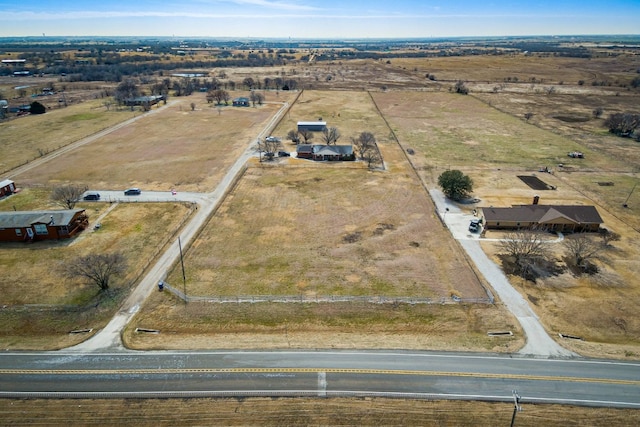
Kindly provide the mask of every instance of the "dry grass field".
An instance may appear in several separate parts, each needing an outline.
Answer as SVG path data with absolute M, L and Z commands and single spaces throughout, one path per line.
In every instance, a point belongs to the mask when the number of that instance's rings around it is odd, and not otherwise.
M 191 426 L 211 425 L 228 426 L 262 425 L 269 426 L 297 425 L 420 426 L 497 426 L 510 425 L 513 409 L 513 403 L 411 400 L 372 398 L 347 399 L 343 398 L 316 399 L 296 398 L 243 398 L 237 399 L 121 399 L 95 400 L 76 399 L 58 400 L 49 399 L 29 400 L 0 399 L 0 414 L 5 424 L 15 426 L 56 425 L 117 426 L 134 423 L 138 426 L 176 425 Z M 628 409 L 592 408 L 552 405 L 533 405 L 525 402 L 516 416 L 515 425 L 535 427 L 542 426 L 631 426 L 640 424 L 640 411 Z
M 529 298 L 551 333 L 574 327 L 586 340 L 569 344 L 585 354 L 606 354 L 616 357 L 635 357 L 638 326 L 630 314 L 637 309 L 636 263 L 640 222 L 640 189 L 628 199 L 628 208 L 621 207 L 638 178 L 639 151 L 635 142 L 610 136 L 590 111 L 603 106 L 604 112 L 637 111 L 637 93 L 627 87 L 640 63 L 634 55 L 585 59 L 515 55 L 415 59 L 363 60 L 292 64 L 280 69 L 237 68 L 225 70 L 231 79 L 274 77 L 280 73 L 299 80 L 304 93 L 272 133 L 282 137 L 299 121 L 321 118 L 341 130 L 341 144 L 365 130 L 375 133 L 385 160 L 385 171 L 370 172 L 356 164 L 326 167 L 293 159 L 281 160 L 273 167 L 251 166 L 187 255 L 188 292 L 214 295 L 272 293 L 309 296 L 327 293 L 365 295 L 373 294 L 426 296 L 477 295 L 479 280 L 469 267 L 455 269 L 467 262 L 454 242 L 444 235 L 422 185 L 432 188 L 442 170 L 457 167 L 472 176 L 480 203 L 462 209 L 485 205 L 502 206 L 529 202 L 535 193 L 515 177 L 533 173 L 558 189 L 541 193 L 542 202 L 596 204 L 608 227 L 624 236 L 603 258 L 600 276 L 575 278 L 569 272 L 535 284 L 514 282 Z M 111 189 L 134 185 L 151 190 L 211 191 L 238 153 L 258 134 L 282 101 L 292 101 L 294 93 L 265 91 L 267 105 L 250 109 L 210 108 L 201 93 L 170 100 L 171 104 L 127 127 L 16 178 L 17 183 L 49 186 L 61 182 L 82 182 L 93 188 Z M 508 316 L 500 323 L 501 308 L 447 306 L 448 317 L 441 308 L 389 315 L 388 308 L 368 307 L 365 323 L 377 333 L 406 334 L 417 315 L 447 320 L 441 328 L 417 322 L 434 335 L 453 336 L 452 325 L 459 324 L 459 348 L 512 349 L 523 337 L 499 345 L 477 338 L 493 327 L 518 330 Z M 182 327 L 185 334 L 204 333 L 218 311 L 225 317 L 229 335 L 251 337 L 251 342 L 262 342 L 258 332 L 273 331 L 263 342 L 269 347 L 297 345 L 311 335 L 282 338 L 282 331 L 302 330 L 292 309 L 283 309 L 271 318 L 261 313 L 269 309 L 242 309 L 192 304 L 190 322 Z M 13 135 L 32 134 L 31 141 L 44 140 L 45 129 L 66 128 L 69 121 L 86 124 L 90 130 L 71 139 L 97 131 L 109 114 L 126 116 L 130 112 L 105 112 L 96 101 L 90 109 L 57 116 L 56 121 L 26 130 L 27 116 L 8 123 L 24 126 Z M 323 334 L 331 347 L 338 341 L 329 338 L 334 331 L 346 332 L 352 313 L 345 309 L 337 329 L 327 329 L 327 320 L 311 306 L 305 308 L 318 336 Z M 173 318 L 182 306 L 164 293 L 151 298 L 149 308 Z M 205 348 L 207 339 L 184 340 L 174 333 L 172 346 Z M 345 347 L 364 345 L 373 335 L 344 334 Z M 448 93 L 457 79 L 465 80 L 471 91 L 470 97 Z M 438 338 L 411 348 L 443 348 L 447 339 Z M 136 322 L 166 325 L 148 310 Z M 576 150 L 586 153 L 584 159 L 569 159 L 565 153 Z M 542 166 L 552 168 L 552 175 L 537 172 Z M 495 254 L 495 245 L 485 244 L 487 252 Z M 179 284 L 176 271 L 169 281 Z M 130 337 L 140 345 L 147 339 Z M 54 118 L 54 110 L 40 118 Z M 531 120 L 524 120 L 524 113 L 533 113 Z M 584 309 L 598 304 L 600 311 Z M 315 340 L 313 346 L 322 347 L 322 340 Z M 15 198 L 16 205 L 30 205 Z M 447 267 L 450 258 L 458 264 Z
M 75 207 L 87 209 L 91 228 L 98 217 L 106 214 L 101 220 L 102 227 L 96 231 L 90 228 L 71 240 L 39 242 L 28 245 L 17 243 L 2 243 L 1 248 L 0 268 L 3 272 L 0 281 L 3 308 L 0 312 L 0 349 L 19 349 L 60 348 L 85 340 L 87 335 L 70 335 L 68 331 L 91 328 L 95 331 L 104 326 L 123 299 L 137 282 L 146 268 L 161 251 L 174 232 L 189 216 L 192 207 L 176 203 L 168 204 L 124 204 L 110 206 L 114 209 L 108 212 L 109 204 L 80 203 Z M 114 282 L 111 290 L 106 294 L 101 294 L 95 284 L 64 279 L 59 272 L 60 264 L 72 262 L 77 257 L 98 251 L 109 252 L 122 252 L 130 262 L 127 274 Z M 12 210 L 14 205 L 24 209 L 53 208 L 41 204 L 48 196 L 46 191 L 26 191 L 0 202 L 0 210 Z
M 321 164 L 291 158 L 272 166 L 258 165 L 251 166 L 185 255 L 188 294 L 192 296 L 303 295 L 309 298 L 335 295 L 431 298 L 450 302 L 452 296 L 471 299 L 486 299 L 486 292 L 460 248 L 449 236 L 434 212 L 434 206 L 399 146 L 390 137 L 390 133 L 367 93 L 310 91 L 304 94 L 277 128 L 276 134 L 281 135 L 305 117 L 322 117 L 340 129 L 346 139 L 368 129 L 377 135 L 386 166 L 384 171 L 369 171 L 359 163 Z M 362 303 L 336 304 L 253 304 L 249 305 L 192 303 L 185 309 L 165 292 L 152 298 L 125 335 L 128 345 L 135 347 L 178 347 L 201 348 L 224 347 L 315 348 L 445 348 L 512 351 L 520 345 L 522 337 L 512 318 L 499 306 L 478 305 L 383 306 Z M 497 340 L 486 335 L 489 330 L 513 330 L 517 337 Z M 132 333 L 136 326 L 164 330 L 157 337 Z M 182 280 L 181 269 L 175 268 L 166 280 L 179 288 Z
M 636 359 L 640 358 L 638 308 L 639 302 L 640 188 L 621 206 L 638 180 L 640 150 L 636 142 L 610 136 L 590 111 L 601 106 L 605 112 L 638 111 L 638 92 L 624 88 L 640 66 L 640 56 L 585 59 L 517 55 L 351 61 L 293 65 L 279 71 L 300 78 L 304 93 L 273 133 L 282 137 L 300 120 L 322 118 L 342 132 L 341 144 L 364 130 L 375 133 L 385 160 L 386 171 L 370 172 L 356 165 L 310 165 L 292 158 L 267 168 L 253 163 L 187 254 L 188 293 L 220 295 L 258 293 L 309 295 L 328 293 L 366 295 L 473 296 L 482 294 L 479 281 L 460 250 L 438 223 L 422 183 L 431 189 L 442 170 L 458 167 L 473 178 L 480 203 L 462 208 L 528 203 L 535 193 L 515 176 L 532 173 L 558 189 L 540 194 L 544 203 L 596 204 L 607 227 L 623 236 L 603 253 L 599 275 L 577 277 L 567 272 L 531 283 L 512 277 L 511 281 L 530 302 L 551 335 L 567 333 L 584 338 L 561 343 L 584 356 Z M 472 304 L 420 305 L 330 304 L 185 304 L 166 292 L 154 292 L 123 336 L 131 348 L 391 348 L 514 352 L 525 342 L 518 324 L 500 305 Z M 257 134 L 280 105 L 270 103 L 256 109 L 210 109 L 201 93 L 188 98 L 173 98 L 174 103 L 132 125 L 16 178 L 17 183 L 37 186 L 0 202 L 0 210 L 45 208 L 49 186 L 62 182 L 80 182 L 93 188 L 115 189 L 135 185 L 151 190 L 211 191 L 234 159 Z M 96 299 L 92 287 L 61 282 L 52 272 L 56 264 L 84 251 L 105 247 L 126 250 L 129 257 L 150 262 L 189 213 L 187 206 L 172 204 L 119 206 L 104 217 L 100 232 L 87 231 L 73 242 L 2 247 L 0 290 L 0 311 L 0 348 L 21 349 L 58 348 L 71 345 L 83 338 L 69 335 L 68 330 L 104 325 L 144 267 L 137 266 L 111 296 Z M 54 424 L 115 425 L 133 421 L 137 424 L 284 425 L 508 425 L 513 404 L 371 399 L 1 400 L 0 417 L 8 425 Z M 96 101 L 0 124 L 2 153 L 19 141 L 26 150 L 0 158 L 0 172 L 33 158 L 133 116 L 129 111 L 108 112 Z M 638 425 L 639 411 L 524 404 L 515 425 Z M 276 69 L 227 69 L 232 79 L 275 75 Z M 472 91 L 468 97 L 447 93 L 457 79 L 465 80 Z M 293 100 L 293 94 L 266 92 L 268 101 Z M 101 303 L 86 310 L 66 309 L 60 304 L 83 305 L 94 301 Z M 487 337 L 490 330 L 513 330 L 514 337 Z M 495 244 L 487 241 L 482 247 L 500 264 Z M 89 204 L 91 218 L 106 212 L 106 206 Z M 161 330 L 159 335 L 135 334 L 137 326 Z M 586 159 L 569 159 L 567 151 L 584 151 Z M 177 270 L 168 280 L 180 287 Z M 592 86 L 591 81 L 609 81 L 609 86 Z M 554 174 L 537 172 L 547 165 Z M 141 244 L 141 234 L 152 243 Z M 561 247 L 552 248 L 561 259 Z
M 43 167 L 18 176 L 14 179 L 18 185 L 50 185 L 61 182 L 83 182 L 91 188 L 111 190 L 136 186 L 146 190 L 168 190 L 174 187 L 180 191 L 211 191 L 229 167 L 263 128 L 266 123 L 288 97 L 279 94 L 278 101 L 254 108 L 223 107 L 219 110 L 206 102 L 205 94 L 198 93 L 189 97 L 170 100 L 168 105 L 153 109 L 153 113 L 130 125 L 119 129 L 67 155 L 52 160 Z M 195 110 L 191 110 L 190 103 L 196 104 Z
M 102 105 L 102 101 L 95 100 L 72 105 L 66 108 L 55 108 L 42 115 L 31 115 L 18 118 L 13 120 L 0 122 L 0 146 L 3 154 L 0 160 L 0 174 L 12 169 L 56 150 L 78 140 L 91 135 L 141 113 L 123 109 L 117 110 L 113 109 L 109 111 Z
M 636 358 L 640 352 L 636 337 L 640 330 L 640 324 L 631 313 L 637 312 L 640 302 L 640 290 L 637 279 L 639 271 L 637 260 L 640 256 L 640 194 L 631 194 L 627 209 L 622 206 L 638 179 L 637 170 L 638 142 L 610 136 L 589 126 L 578 130 L 591 138 L 575 138 L 577 131 L 569 127 L 553 126 L 552 119 L 547 123 L 527 123 L 521 118 L 503 113 L 512 109 L 506 106 L 500 110 L 493 108 L 494 95 L 482 95 L 491 101 L 480 102 L 474 97 L 442 93 L 375 93 L 373 97 L 405 148 L 413 148 L 416 154 L 408 157 L 428 186 L 435 186 L 438 174 L 450 167 L 462 170 L 474 179 L 474 196 L 481 200 L 478 204 L 461 206 L 465 210 L 486 206 L 506 206 L 531 203 L 534 195 L 540 195 L 540 203 L 597 205 L 606 227 L 624 236 L 613 247 L 602 251 L 599 274 L 591 276 L 575 276 L 567 269 L 561 274 L 538 280 L 535 284 L 512 277 L 512 281 L 530 301 L 551 334 L 563 333 L 582 337 L 583 341 L 565 341 L 561 342 L 580 354 L 621 358 Z M 535 175 L 557 190 L 534 191 L 518 179 L 516 175 Z M 499 265 L 502 261 L 497 255 L 498 243 L 486 241 L 483 245 Z M 556 245 L 553 250 L 559 265 L 563 263 L 564 252 L 561 245 Z M 585 152 L 585 159 L 570 159 L 565 153 L 575 150 Z M 576 107 L 575 96 L 570 94 L 565 105 Z M 622 109 L 635 98 L 629 97 L 616 108 Z M 486 238 L 499 238 L 505 234 L 488 232 Z M 410 104 L 413 116 L 403 111 L 404 104 Z M 544 166 L 550 166 L 552 173 L 538 172 Z M 550 113 L 554 109 L 542 102 L 540 106 Z M 562 95 L 557 95 L 557 105 L 561 102 Z

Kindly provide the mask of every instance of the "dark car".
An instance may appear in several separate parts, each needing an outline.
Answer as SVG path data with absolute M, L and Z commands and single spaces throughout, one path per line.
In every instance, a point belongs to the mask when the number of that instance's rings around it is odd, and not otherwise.
M 100 194 L 98 193 L 88 193 L 82 198 L 87 201 L 94 200 L 99 200 L 100 198 Z
M 131 188 L 124 191 L 124 195 L 139 195 L 141 194 L 141 190 L 138 188 Z
M 279 157 L 289 157 L 290 155 L 290 153 L 283 151 L 279 151 L 278 154 Z

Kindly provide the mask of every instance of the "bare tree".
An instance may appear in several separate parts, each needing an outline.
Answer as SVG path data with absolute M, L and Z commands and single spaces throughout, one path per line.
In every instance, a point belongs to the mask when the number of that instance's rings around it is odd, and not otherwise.
M 290 130 L 287 135 L 286 138 L 296 144 L 297 144 L 300 142 L 300 138 L 297 130 Z
M 593 117 L 596 118 L 596 119 L 601 117 L 604 111 L 605 110 L 601 107 L 596 107 L 592 112 Z
M 323 140 L 327 145 L 336 144 L 341 135 L 339 131 L 336 127 L 331 127 L 329 128 L 325 128 L 323 131 Z
M 631 136 L 636 129 L 640 126 L 640 114 L 622 113 L 616 113 L 611 115 L 604 121 L 604 126 L 608 127 L 609 131 L 619 136 Z
M 52 201 L 58 205 L 63 207 L 67 209 L 73 209 L 75 205 L 80 199 L 83 193 L 87 190 L 87 186 L 82 186 L 70 184 L 71 185 L 65 185 L 54 187 L 50 197 Z
M 576 235 L 565 238 L 564 245 L 567 256 L 571 263 L 583 271 L 590 271 L 593 267 L 591 261 L 597 259 L 602 249 L 602 246 L 597 244 L 585 233 L 581 233 Z
M 526 121 L 528 121 L 532 118 L 534 114 L 532 112 L 528 112 L 524 114 L 524 117 Z
M 74 262 L 65 264 L 61 267 L 61 271 L 64 276 L 71 279 L 78 278 L 86 279 L 90 282 L 96 284 L 101 290 L 106 291 L 109 287 L 110 282 L 113 277 L 122 276 L 125 272 L 127 267 L 126 260 L 123 254 L 119 252 L 107 253 L 92 254 L 79 258 Z
M 306 129 L 300 129 L 298 132 L 298 133 L 304 140 L 304 144 L 308 143 L 308 141 L 312 139 L 314 135 L 313 132 L 310 131 Z
M 246 77 L 243 81 L 243 85 L 245 85 L 250 91 L 256 84 L 253 78 L 249 77 Z
M 140 91 L 136 83 L 133 79 L 127 79 L 118 85 L 115 91 L 115 98 L 118 103 L 122 104 L 128 99 L 134 98 L 140 95 Z
M 377 146 L 377 145 L 374 144 L 373 148 L 367 151 L 364 155 L 363 160 L 367 162 L 367 166 L 370 168 L 374 168 L 377 165 L 382 163 L 382 156 Z
M 218 90 L 210 91 L 207 95 L 207 99 L 211 98 L 212 101 L 215 100 L 217 105 L 221 105 L 223 102 L 227 104 L 230 97 L 227 91 L 226 91 L 222 89 L 216 89 Z
M 617 233 L 607 229 L 608 228 L 599 228 L 598 232 L 600 237 L 601 237 L 603 246 L 608 247 L 612 241 L 619 241 L 621 236 Z
M 549 251 L 542 238 L 542 233 L 536 230 L 520 230 L 507 234 L 506 238 L 500 242 L 499 247 L 504 254 L 512 258 L 515 271 L 523 277 L 527 277 L 530 270 L 538 260 L 544 260 L 548 257 Z
M 263 94 L 260 93 L 255 91 L 252 91 L 250 95 L 250 100 L 252 101 L 254 108 L 257 102 L 260 105 L 262 105 L 264 98 Z
M 372 133 L 368 132 L 363 132 L 356 138 L 351 138 L 352 144 L 354 147 L 359 159 L 364 160 L 367 153 L 372 150 L 377 150 L 376 142 L 375 137 Z
M 278 139 L 266 138 L 258 140 L 258 150 L 265 153 L 268 160 L 273 159 L 274 155 L 278 148 L 280 143 Z M 262 162 L 262 156 L 261 159 Z
M 469 93 L 469 89 L 466 86 L 465 82 L 461 80 L 458 80 L 454 86 L 454 92 L 466 95 Z

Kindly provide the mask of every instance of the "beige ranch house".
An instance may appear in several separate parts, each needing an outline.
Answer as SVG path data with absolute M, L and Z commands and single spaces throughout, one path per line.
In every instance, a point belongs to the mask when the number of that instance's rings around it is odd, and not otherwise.
M 603 221 L 597 210 L 594 206 L 565 205 L 543 205 L 533 204 L 531 205 L 520 205 L 504 208 L 488 207 L 480 208 L 480 215 L 483 219 L 484 229 L 537 229 L 562 232 L 597 232 Z

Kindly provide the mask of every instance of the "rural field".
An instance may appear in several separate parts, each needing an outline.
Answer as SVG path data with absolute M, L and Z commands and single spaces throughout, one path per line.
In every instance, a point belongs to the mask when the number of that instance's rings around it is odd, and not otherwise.
M 278 101 L 255 108 L 222 107 L 218 109 L 206 103 L 205 94 L 197 93 L 188 98 L 170 99 L 167 106 L 156 108 L 139 120 L 116 130 L 68 154 L 49 161 L 45 167 L 36 169 L 14 179 L 20 185 L 53 185 L 58 183 L 75 182 L 84 183 L 94 190 L 115 190 L 135 186 L 148 190 L 167 191 L 172 188 L 182 191 L 211 192 L 227 169 L 263 128 L 271 117 L 288 98 L 286 94 L 280 95 Z M 104 115 L 121 113 L 110 111 Z M 191 110 L 191 103 L 195 104 L 195 109 Z
M 640 327 L 632 314 L 638 310 L 637 268 L 640 191 L 630 193 L 638 180 L 638 142 L 610 135 L 601 123 L 610 112 L 636 111 L 638 94 L 625 84 L 639 64 L 634 56 L 586 59 L 515 55 L 336 61 L 292 64 L 281 69 L 241 68 L 226 70 L 231 80 L 285 74 L 299 79 L 303 92 L 264 91 L 266 103 L 256 108 L 212 108 L 202 93 L 168 99 L 169 103 L 79 148 L 13 178 L 24 192 L 0 203 L 2 209 L 47 207 L 46 189 L 60 183 L 78 182 L 98 190 L 138 186 L 146 190 L 211 192 L 234 160 L 261 131 L 284 101 L 294 104 L 271 133 L 283 138 L 301 120 L 323 119 L 340 130 L 342 144 L 364 131 L 374 133 L 384 160 L 384 169 L 370 171 L 360 163 L 324 165 L 290 158 L 267 163 L 252 162 L 192 246 L 185 249 L 186 289 L 190 296 L 244 296 L 251 295 L 445 298 L 485 298 L 484 283 L 438 219 L 426 189 L 435 188 L 438 175 L 448 169 L 460 169 L 474 180 L 477 203 L 460 206 L 465 212 L 480 207 L 528 203 L 538 194 L 543 203 L 595 204 L 608 227 L 623 237 L 604 252 L 595 276 L 575 276 L 569 270 L 533 283 L 510 278 L 535 308 L 551 335 L 561 331 L 583 337 L 583 341 L 561 343 L 585 355 L 633 358 L 640 354 L 636 337 Z M 470 303 L 400 307 L 372 304 L 325 304 L 242 305 L 181 302 L 166 292 L 153 294 L 126 334 L 127 343 L 137 348 L 332 347 L 438 348 L 513 351 L 524 342 L 518 326 L 497 300 L 496 305 Z M 93 134 L 114 123 L 141 116 L 138 112 L 110 109 L 96 100 L 1 124 L 4 135 L 27 135 L 31 154 L 10 160 L 14 166 L 47 151 Z M 540 192 L 527 187 L 516 175 L 534 175 L 557 189 Z M 499 264 L 503 261 L 492 239 L 501 235 L 488 231 L 483 247 Z M 46 134 L 68 128 L 64 123 L 74 123 L 74 133 L 60 144 Z M 130 331 L 137 326 L 160 328 L 168 333 L 152 337 L 135 335 Z M 64 304 L 75 299 L 59 290 L 42 300 L 47 304 Z M 464 80 L 470 89 L 469 97 L 449 92 L 456 80 Z M 513 330 L 514 338 L 487 338 L 489 330 Z M 180 289 L 182 274 L 175 267 L 167 281 Z M 34 278 L 24 295 L 42 296 Z M 153 216 L 161 208 L 143 206 L 137 208 Z M 583 151 L 583 160 L 566 157 L 569 151 Z M 394 341 L 375 339 L 377 335 L 402 337 Z M 602 118 L 592 117 L 592 111 L 602 106 Z M 296 150 L 289 141 L 282 141 L 285 151 Z M 555 246 L 558 262 L 562 262 L 562 248 Z M 120 207 L 104 215 L 104 224 Z M 9 304 L 27 304 L 24 297 Z M 168 238 L 162 226 L 156 232 Z M 9 287 L 22 279 L 12 277 Z
M 126 333 L 127 343 L 132 346 L 247 347 L 259 341 L 263 347 L 333 348 L 377 347 L 381 345 L 394 348 L 444 348 L 453 345 L 460 349 L 509 350 L 520 344 L 521 336 L 511 317 L 499 306 L 484 304 L 440 305 L 455 296 L 469 302 L 488 300 L 483 283 L 437 217 L 432 202 L 378 113 L 368 93 L 310 91 L 304 93 L 275 131 L 276 135 L 283 135 L 303 117 L 325 117 L 346 135 L 356 135 L 366 129 L 376 132 L 386 167 L 385 171 L 369 171 L 358 163 L 323 165 L 296 159 L 279 160 L 277 164 L 252 164 L 185 255 L 187 294 L 193 297 L 228 297 L 258 295 L 300 296 L 323 299 L 330 296 L 428 298 L 437 304 L 387 307 L 369 303 L 255 304 L 250 305 L 191 303 L 185 309 L 167 293 L 152 297 L 143 313 L 135 319 L 129 330 L 139 327 L 160 329 L 168 332 L 154 336 Z M 517 338 L 493 338 L 486 335 L 489 330 L 513 330 Z M 181 269 L 176 267 L 166 280 L 179 289 L 182 281 Z M 202 321 L 216 317 L 218 322 Z M 194 343 L 188 344 L 190 334 Z
M 100 191 L 138 186 L 145 190 L 211 192 L 240 153 L 265 129 L 284 101 L 293 105 L 271 133 L 283 138 L 282 149 L 293 152 L 296 147 L 283 137 L 301 120 L 323 119 L 340 130 L 343 145 L 364 130 L 375 134 L 385 166 L 371 171 L 362 163 L 324 164 L 290 158 L 262 163 L 253 159 L 193 244 L 185 249 L 186 291 L 192 297 L 267 295 L 318 298 L 318 302 L 229 304 L 183 301 L 169 292 L 154 292 L 123 333 L 124 344 L 133 349 L 393 349 L 516 352 L 526 343 L 519 324 L 497 299 L 494 305 L 483 302 L 490 288 L 440 221 L 428 193 L 444 170 L 458 168 L 473 179 L 475 203 L 459 205 L 465 213 L 480 207 L 528 204 L 536 194 L 543 203 L 596 205 L 606 227 L 622 236 L 601 252 L 596 275 L 577 275 L 563 266 L 564 251 L 560 243 L 550 247 L 559 267 L 555 274 L 531 282 L 509 275 L 510 282 L 529 301 L 550 335 L 571 334 L 582 339 L 558 341 L 564 346 L 588 358 L 640 359 L 640 282 L 640 189 L 633 190 L 639 179 L 640 148 L 634 139 L 613 137 L 602 124 L 610 112 L 638 112 L 638 91 L 627 85 L 640 68 L 640 55 L 626 53 L 613 57 L 605 50 L 592 59 L 516 55 L 352 60 L 289 64 L 285 67 L 226 69 L 229 79 L 272 77 L 279 74 L 298 78 L 300 91 L 263 91 L 266 103 L 254 109 L 212 108 L 202 93 L 175 98 L 148 113 L 104 107 L 101 85 L 68 87 L 69 107 L 0 123 L 0 172 L 4 173 L 90 136 L 96 140 L 11 177 L 22 191 L 0 202 L 1 211 L 51 209 L 50 190 L 61 183 L 78 183 Z M 71 242 L 0 245 L 0 348 L 8 350 L 59 349 L 75 344 L 89 336 L 68 333 L 76 329 L 102 329 L 143 274 L 193 214 L 193 204 L 129 204 L 79 203 L 89 214 L 91 227 Z M 11 425 L 54 423 L 117 425 L 135 420 L 137 424 L 246 425 L 346 424 L 361 425 L 507 425 L 511 419 L 513 403 L 364 399 L 250 399 L 0 400 L 0 419 Z M 639 411 L 524 404 L 515 425 L 638 425 Z M 105 294 L 85 283 L 60 280 L 57 266 L 78 256 L 106 249 L 124 251 L 130 270 Z M 499 266 L 506 262 L 496 241 L 507 233 L 488 231 L 481 247 Z M 433 299 L 435 304 L 371 303 L 364 298 L 377 296 Z M 532 190 L 517 175 L 536 176 L 556 190 Z M 180 268 L 174 265 L 166 280 L 179 290 L 183 286 Z M 471 89 L 468 97 L 450 92 L 459 79 Z M 329 302 L 324 296 L 355 296 L 352 302 Z M 135 327 L 158 329 L 160 334 L 136 334 Z M 513 331 L 513 336 L 489 337 L 489 331 Z M 569 151 L 583 151 L 583 160 L 566 157 Z M 124 125 L 101 137 L 98 133 L 117 124 Z M 601 118 L 592 116 L 596 108 L 604 108 Z M 90 229 L 99 220 L 100 230 Z
M 119 305 L 180 226 L 189 218 L 192 206 L 177 203 L 159 204 L 114 204 L 80 203 L 75 207 L 87 210 L 91 228 L 100 218 L 101 228 L 97 230 L 88 229 L 72 240 L 38 242 L 28 245 L 20 243 L 3 243 L 0 268 L 3 272 L 0 287 L 3 308 L 0 312 L 0 347 L 8 349 L 58 349 L 78 343 L 87 338 L 87 334 L 69 334 L 74 330 L 93 329 L 94 333 L 107 323 Z M 77 257 L 97 252 L 121 252 L 128 260 L 129 267 L 125 276 L 118 279 L 106 293 L 100 291 L 96 285 L 64 278 L 60 270 L 62 265 L 74 262 Z M 0 202 L 0 211 L 13 210 L 14 203 L 22 209 L 39 209 L 48 198 L 47 191 L 26 191 Z
M 141 426 L 151 426 L 177 424 L 188 426 L 209 425 L 232 426 L 259 425 L 357 425 L 362 426 L 396 425 L 419 426 L 429 425 L 448 426 L 509 425 L 513 411 L 513 403 L 413 400 L 373 398 L 348 399 L 344 398 L 318 399 L 293 398 L 240 398 L 236 399 L 116 399 L 91 400 L 81 399 L 0 400 L 0 414 L 4 420 L 15 426 L 41 424 L 62 424 L 69 423 L 86 425 L 115 426 L 132 423 Z M 594 408 L 555 405 L 537 405 L 523 403 L 523 410 L 517 413 L 515 425 L 535 427 L 540 426 L 626 426 L 637 425 L 640 420 L 640 411 L 628 409 Z

